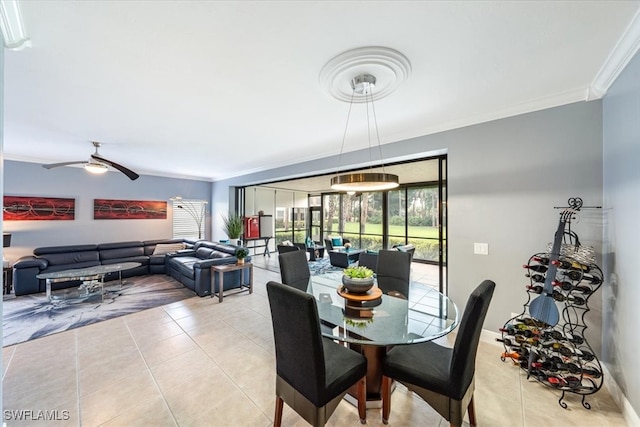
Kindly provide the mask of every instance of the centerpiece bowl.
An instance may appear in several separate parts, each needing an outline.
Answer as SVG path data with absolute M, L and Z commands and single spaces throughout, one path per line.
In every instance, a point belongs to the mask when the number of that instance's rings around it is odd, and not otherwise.
M 374 282 L 373 271 L 367 267 L 361 266 L 349 267 L 343 270 L 342 283 L 349 293 L 360 294 L 366 294 L 373 286 Z

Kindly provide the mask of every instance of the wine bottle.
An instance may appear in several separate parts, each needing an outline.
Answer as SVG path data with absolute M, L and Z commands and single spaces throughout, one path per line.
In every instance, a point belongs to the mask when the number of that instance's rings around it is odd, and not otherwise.
M 563 260 L 552 260 L 551 263 L 561 269 L 567 269 L 571 268 L 571 263 L 567 261 Z
M 547 257 L 535 256 L 531 259 L 539 263 L 544 265 L 548 265 L 549 263 L 549 258 Z
M 540 294 L 543 292 L 543 286 L 539 285 L 527 285 L 526 287 L 531 293 Z
M 541 273 L 545 273 L 548 269 L 548 267 L 540 264 L 528 264 L 530 265 L 525 264 L 524 266 L 523 264 L 523 268 L 533 271 Z
M 532 274 L 530 275 L 528 274 L 524 276 L 526 277 L 530 277 L 531 281 L 535 283 L 544 283 L 545 281 L 545 276 L 544 276 L 540 274 Z
M 581 278 L 582 280 L 587 281 L 594 285 L 597 285 L 601 283 L 602 281 L 602 279 L 596 276 L 592 275 L 583 274 Z
M 583 298 L 575 296 L 570 297 L 563 294 L 559 292 L 554 290 L 552 295 L 555 300 L 561 302 L 568 302 L 574 305 L 581 306 L 586 304 L 586 300 Z
M 553 339 L 558 341 L 563 339 L 565 337 L 558 331 L 554 330 L 552 331 L 548 331 L 543 333 L 541 337 L 544 341 L 545 340 Z
M 559 363 L 561 364 L 557 364 L 557 368 L 561 371 L 567 371 L 572 374 L 577 374 L 581 372 L 581 370 L 579 366 L 573 363 Z
M 522 318 L 516 318 L 515 321 L 523 324 L 527 326 L 544 329 L 549 327 L 551 326 L 546 323 L 529 317 L 526 317 Z
M 534 326 L 530 326 L 526 324 L 522 323 L 516 323 L 514 324 L 508 324 L 502 329 L 511 329 L 521 331 L 529 331 L 534 334 L 539 335 L 540 331 Z
M 554 287 L 559 287 L 563 290 L 565 291 L 569 291 L 573 289 L 573 286 L 571 282 L 565 281 L 559 281 L 555 280 L 551 282 Z
M 578 285 L 573 287 L 573 290 L 576 291 L 580 292 L 584 294 L 591 294 L 593 291 L 590 287 L 582 285 Z
M 519 329 L 515 328 L 511 325 L 510 325 L 506 328 L 500 328 L 499 331 L 507 334 L 512 336 L 523 335 L 528 338 L 533 336 L 533 335 L 538 333 L 537 331 L 533 331 L 529 329 Z
M 587 265 L 574 261 L 572 264 L 572 268 L 576 269 L 577 270 L 581 270 L 586 273 L 590 272 L 591 271 L 591 267 Z
M 527 361 L 527 357 L 524 356 L 516 352 L 505 352 L 501 354 L 503 358 L 510 358 L 514 360 L 515 361 Z
M 598 369 L 594 368 L 584 368 L 581 370 L 583 375 L 595 378 L 599 378 L 603 375 L 602 374 Z
M 559 370 L 557 364 L 553 363 L 549 361 L 541 361 L 543 362 L 537 361 L 539 362 L 533 362 L 532 361 L 531 366 L 535 368 L 552 372 L 556 372 Z

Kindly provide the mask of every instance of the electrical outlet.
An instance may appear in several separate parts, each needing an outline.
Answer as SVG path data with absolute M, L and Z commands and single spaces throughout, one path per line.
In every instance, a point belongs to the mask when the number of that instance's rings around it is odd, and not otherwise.
M 489 254 L 488 243 L 474 243 L 474 254 L 484 255 L 488 255 Z

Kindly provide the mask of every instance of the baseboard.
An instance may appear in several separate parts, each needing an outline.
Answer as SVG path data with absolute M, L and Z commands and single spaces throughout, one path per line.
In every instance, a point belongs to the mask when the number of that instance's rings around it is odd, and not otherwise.
M 490 331 L 491 330 L 482 329 L 481 333 L 480 340 L 484 342 L 499 345 L 496 341 L 496 339 L 500 339 L 502 338 L 502 334 L 498 332 Z
M 615 380 L 612 376 L 606 364 L 601 362 L 604 378 L 604 384 L 615 402 L 621 410 L 623 416 L 629 426 L 640 426 L 640 418 Z
M 619 407 L 624 418 L 629 426 L 640 426 L 640 418 L 612 376 L 606 364 L 601 361 L 604 378 L 604 385 L 607 389 L 615 403 Z M 502 334 L 497 332 L 482 329 L 480 340 L 487 343 L 498 344 L 495 338 L 502 338 Z

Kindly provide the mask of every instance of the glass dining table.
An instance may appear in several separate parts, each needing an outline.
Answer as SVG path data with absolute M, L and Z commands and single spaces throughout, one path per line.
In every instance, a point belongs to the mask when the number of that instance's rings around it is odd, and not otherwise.
M 316 299 L 323 335 L 328 338 L 345 343 L 351 348 L 362 353 L 368 359 L 367 388 L 367 407 L 380 407 L 382 374 L 381 369 L 381 362 L 388 349 L 396 345 L 410 345 L 430 341 L 444 336 L 454 330 L 459 321 L 459 314 L 455 303 L 434 288 L 419 284 L 412 285 L 408 299 L 384 294 L 377 298 L 352 298 L 342 291 L 341 272 L 312 276 L 307 292 L 313 294 Z M 372 290 L 380 293 L 375 286 Z

